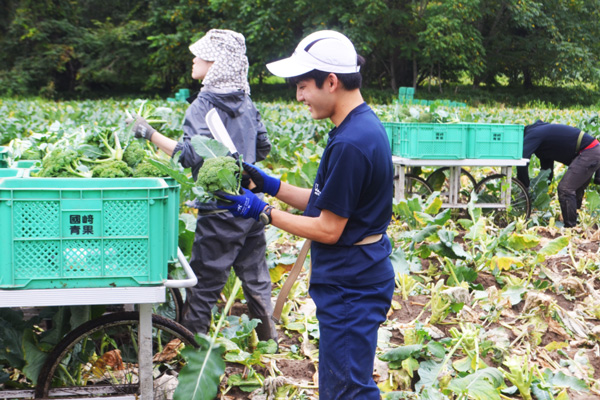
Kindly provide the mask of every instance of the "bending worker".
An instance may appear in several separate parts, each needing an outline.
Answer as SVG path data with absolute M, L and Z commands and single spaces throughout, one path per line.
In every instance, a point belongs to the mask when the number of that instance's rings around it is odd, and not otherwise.
M 600 167 L 600 148 L 598 140 L 577 128 L 561 124 L 552 124 L 538 120 L 533 124 L 525 127 L 524 132 L 523 157 L 528 159 L 534 154 L 540 159 L 540 169 L 550 169 L 550 181 L 553 176 L 553 167 L 555 160 L 569 167 L 558 185 L 558 197 L 561 209 L 564 227 L 573 227 L 577 225 L 577 210 L 581 207 L 585 191 L 593 175 Z M 517 167 L 517 178 L 528 188 L 529 182 L 528 166 Z
M 222 207 L 241 217 L 259 219 L 298 236 L 312 240 L 312 267 L 309 293 L 316 305 L 320 331 L 319 350 L 319 395 L 321 400 L 343 399 L 380 400 L 380 392 L 373 379 L 373 370 L 378 328 L 386 319 L 394 289 L 394 272 L 390 260 L 391 244 L 386 232 L 392 216 L 393 182 L 393 167 L 390 147 L 384 127 L 370 107 L 363 100 L 360 89 L 362 80 L 360 69 L 365 59 L 358 56 L 352 43 L 346 36 L 334 31 L 318 31 L 302 40 L 291 57 L 266 65 L 273 74 L 287 78 L 296 86 L 296 99 L 307 105 L 313 119 L 330 119 L 335 126 L 330 132 L 312 189 L 298 188 L 269 175 L 247 163 L 244 168 L 256 186 L 253 191 L 267 193 L 295 208 L 304 211 L 303 215 L 296 215 L 271 207 L 248 189 L 238 196 L 220 194 L 234 204 L 218 203 Z

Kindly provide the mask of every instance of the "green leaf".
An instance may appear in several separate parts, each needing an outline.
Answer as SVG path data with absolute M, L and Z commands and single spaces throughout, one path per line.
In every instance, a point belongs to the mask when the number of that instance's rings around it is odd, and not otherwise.
M 390 259 L 396 275 L 399 274 L 410 275 L 410 265 L 406 259 L 406 255 L 402 247 L 399 247 L 393 251 L 390 256 Z
M 438 379 L 444 367 L 444 363 L 438 363 L 432 360 L 428 360 L 421 363 L 418 372 L 418 374 L 421 379 L 416 383 L 415 388 L 418 392 L 422 387 L 429 388 L 437 386 Z
M 37 339 L 34 335 L 33 331 L 28 329 L 23 332 L 23 352 L 26 363 L 23 371 L 30 380 L 36 385 L 40 370 L 47 358 L 48 353 L 41 350 L 38 346 Z
M 426 346 L 429 351 L 433 356 L 437 358 L 442 359 L 445 357 L 445 348 L 441 343 L 433 341 L 430 341 Z
M 566 387 L 575 390 L 579 391 L 588 392 L 589 388 L 585 381 L 572 376 L 568 376 L 561 371 L 557 371 L 554 375 L 551 381 L 554 386 L 562 387 Z
M 221 183 L 221 185 L 226 192 L 233 193 L 238 193 L 238 181 L 234 173 L 230 170 L 223 168 L 225 169 L 220 169 L 217 173 L 218 178 Z
M 437 232 L 440 228 L 440 226 L 436 225 L 430 225 L 419 231 L 412 237 L 412 242 L 415 243 L 419 243 L 423 241 L 429 237 L 437 233 Z
M 569 238 L 565 236 L 562 236 L 552 240 L 543 247 L 537 252 L 546 256 L 555 255 L 569 244 Z
M 509 247 L 514 250 L 518 250 L 529 249 L 537 246 L 541 242 L 538 236 L 530 234 L 523 235 L 517 234 L 513 234 L 508 238 L 507 242 Z
M 206 136 L 198 135 L 191 138 L 190 142 L 192 146 L 198 155 L 203 158 L 215 158 L 221 156 L 226 156 L 230 151 L 222 144 L 216 140 L 210 138 Z
M 418 355 L 421 351 L 423 349 L 423 345 L 419 344 L 409 345 L 401 346 L 397 348 L 391 350 L 379 356 L 380 360 L 388 362 L 393 361 L 401 361 L 410 357 L 414 355 Z
M 262 387 L 262 382 L 255 376 L 249 377 L 245 379 L 239 374 L 232 374 L 228 379 L 228 385 L 233 386 L 239 387 L 242 391 L 247 392 L 251 392 Z
M 509 286 L 504 289 L 502 293 L 503 297 L 507 297 L 513 306 L 517 304 L 522 301 L 522 295 L 528 290 L 523 286 Z
M 435 196 L 437 197 L 430 197 L 425 209 L 424 208 L 423 212 L 431 215 L 438 213 L 441 208 L 443 203 L 441 197 L 439 196 Z M 445 210 L 448 211 L 450 210 Z
M 221 376 L 225 369 L 225 363 L 222 357 L 224 349 L 221 345 L 215 343 L 205 336 L 197 334 L 196 341 L 200 346 L 198 349 L 188 346 L 181 352 L 187 362 L 178 375 L 179 382 L 176 390 L 174 394 L 174 400 L 211 400 L 215 398 L 217 394 Z
M 497 368 L 485 368 L 461 378 L 456 378 L 451 380 L 447 389 L 449 389 L 458 395 L 462 394 L 476 400 L 500 400 L 501 398 L 498 389 L 503 383 L 503 375 Z
M 593 191 L 591 190 L 586 192 L 586 207 L 590 215 L 597 215 L 600 211 L 600 195 L 597 191 Z

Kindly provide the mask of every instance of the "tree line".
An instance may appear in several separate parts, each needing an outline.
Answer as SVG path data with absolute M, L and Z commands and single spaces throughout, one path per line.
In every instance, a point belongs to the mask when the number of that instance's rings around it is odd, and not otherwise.
M 0 95 L 41 95 L 50 97 L 73 93 L 84 96 L 98 91 L 111 93 L 172 92 L 177 88 L 198 86 L 190 77 L 192 56 L 187 47 L 211 28 L 233 29 L 246 36 L 251 79 L 261 85 L 269 75 L 265 67 L 267 62 L 289 55 L 302 37 L 318 29 L 337 29 L 351 38 L 367 62 L 364 72 L 365 87 L 397 90 L 400 86 L 417 86 L 426 81 L 441 85 L 466 79 L 476 85 L 511 84 L 531 88 L 536 85 L 597 84 L 600 71 L 600 0 L 243 0 L 2 0 L 0 6 Z

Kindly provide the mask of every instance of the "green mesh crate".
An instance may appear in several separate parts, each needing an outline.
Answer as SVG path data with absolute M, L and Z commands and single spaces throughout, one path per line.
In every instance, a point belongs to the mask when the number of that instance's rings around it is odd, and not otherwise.
M 168 186 L 168 204 L 166 209 L 167 233 L 167 245 L 168 259 L 173 262 L 177 260 L 178 239 L 179 233 L 179 218 L 180 196 L 180 186 L 174 178 L 163 178 Z
M 467 148 L 467 136 L 468 132 L 465 124 L 410 123 L 392 122 L 385 122 L 384 126 L 392 136 L 392 154 L 401 157 L 417 159 L 462 159 L 466 158 Z
M 178 218 L 178 211 L 172 205 L 169 198 L 173 189 L 163 179 L 155 178 L 89 179 L 69 178 L 0 179 L 0 241 L 0 289 L 31 289 L 161 285 L 167 277 L 167 267 L 173 244 L 170 232 L 173 228 L 173 220 Z
M 469 141 L 467 158 L 478 159 L 521 159 L 523 152 L 523 137 L 524 125 L 514 124 L 474 124 L 468 124 L 469 134 Z

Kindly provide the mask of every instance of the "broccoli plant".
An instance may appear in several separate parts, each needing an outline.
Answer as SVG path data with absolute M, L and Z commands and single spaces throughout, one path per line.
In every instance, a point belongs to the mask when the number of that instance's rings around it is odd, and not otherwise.
M 133 175 L 135 177 L 165 177 L 170 175 L 158 167 L 148 159 L 148 160 L 144 160 L 137 165 L 134 170 Z M 158 162 L 157 159 L 153 161 Z
M 204 136 L 197 136 L 192 138 L 191 142 L 197 154 L 203 157 L 204 161 L 198 173 L 196 184 L 193 190 L 201 201 L 210 201 L 215 199 L 214 192 L 221 191 L 232 194 L 238 194 L 240 190 L 242 173 L 242 166 L 241 159 L 237 160 L 227 155 L 229 152 L 227 148 L 219 142 Z
M 116 178 L 129 177 L 133 176 L 133 171 L 126 162 L 119 160 L 112 160 L 98 164 L 92 168 L 92 177 L 97 178 Z
M 91 145 L 83 146 L 83 150 L 87 157 L 82 157 L 82 161 L 89 163 L 106 163 L 116 161 L 123 161 L 123 151 L 119 137 L 115 131 L 112 136 L 114 145 L 110 143 L 108 130 L 102 132 L 98 133 L 97 137 L 100 142 L 98 147 Z
M 34 176 L 41 177 L 73 177 L 88 178 L 92 176 L 91 173 L 85 165 L 81 164 L 81 157 L 80 153 L 73 149 L 68 148 L 64 149 L 58 147 L 54 149 L 43 158 L 41 168 L 39 172 Z
M 218 191 L 223 191 L 232 194 L 239 194 L 240 184 L 238 177 L 241 172 L 241 166 L 239 161 L 231 157 L 225 156 L 217 156 L 219 157 L 205 159 L 203 164 L 199 171 L 197 179 L 196 186 L 200 187 L 206 192 L 212 193 Z

